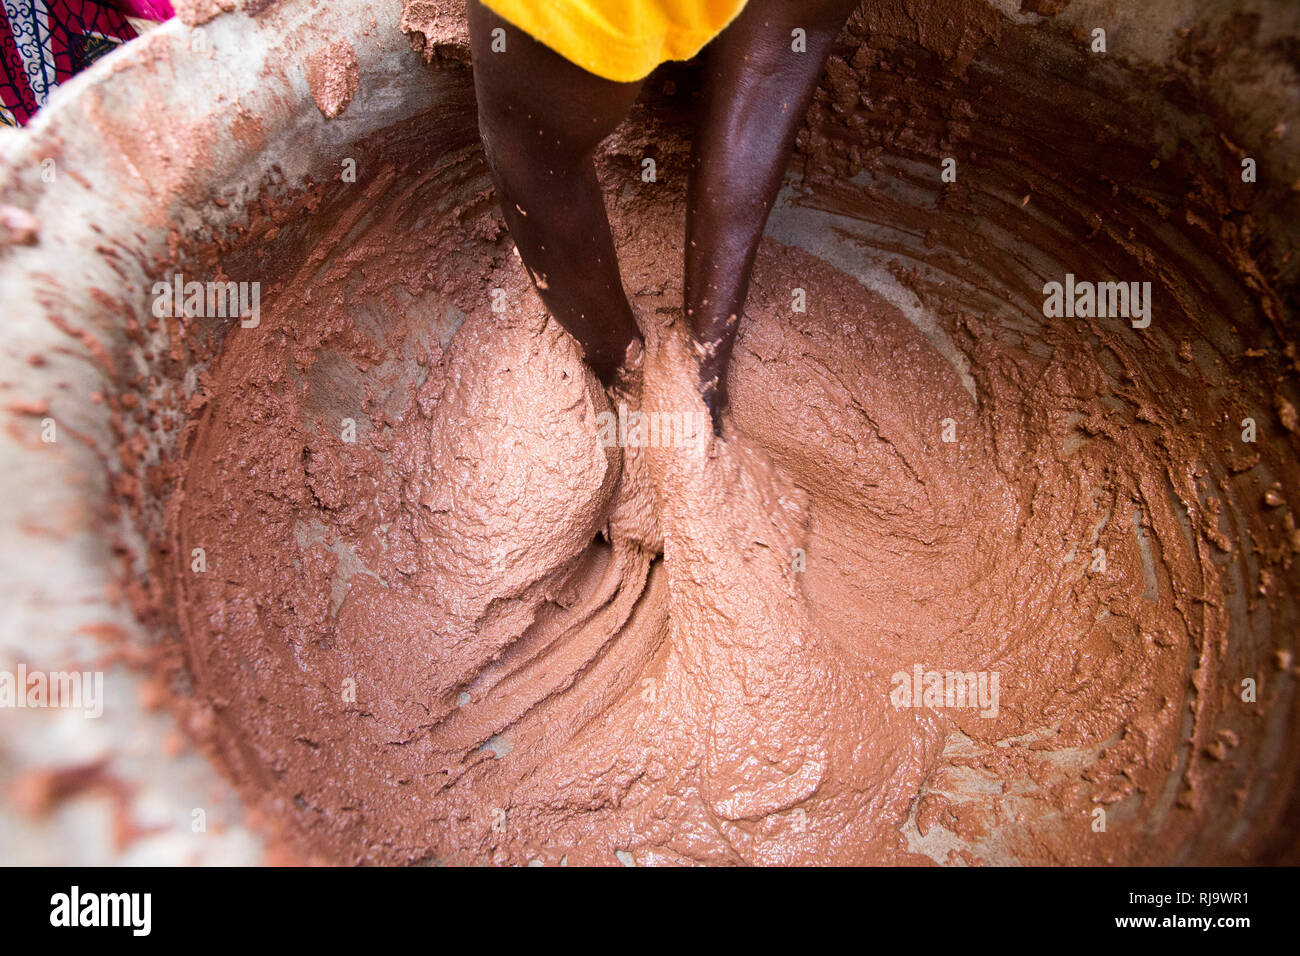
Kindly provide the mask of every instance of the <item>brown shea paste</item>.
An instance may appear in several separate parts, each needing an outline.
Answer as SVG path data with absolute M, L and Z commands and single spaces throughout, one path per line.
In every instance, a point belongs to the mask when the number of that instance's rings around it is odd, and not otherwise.
M 1264 721 L 1239 714 L 1241 677 L 1262 674 L 1273 696 L 1292 681 L 1288 662 L 1243 661 L 1232 629 L 1271 614 L 1274 629 L 1294 624 L 1295 438 L 1278 410 L 1296 369 L 1239 357 L 1282 336 L 1278 299 L 1247 253 L 1241 205 L 1201 153 L 1173 145 L 1151 166 L 1153 120 L 1116 77 L 1041 70 L 1039 86 L 1016 80 L 1025 63 L 1049 57 L 1033 31 L 1004 29 L 982 4 L 947 25 L 918 23 L 871 4 L 853 18 L 809 114 L 789 183 L 760 252 L 731 374 L 732 407 L 725 441 L 604 448 L 599 425 L 619 402 L 645 412 L 702 415 L 679 318 L 689 78 L 675 97 L 649 96 L 599 159 L 626 285 L 648 339 L 639 383 L 610 403 L 530 286 L 496 212 L 473 133 L 472 95 L 358 147 L 358 182 L 329 182 L 269 210 L 236 244 L 193 251 L 231 276 L 265 275 L 259 326 L 229 330 L 200 382 L 170 504 L 161 602 L 183 635 L 189 725 L 210 746 L 248 801 L 297 857 L 337 862 L 656 863 L 1123 863 L 1255 859 L 1269 849 L 1264 829 L 1229 845 L 1233 818 L 1279 819 L 1280 804 L 1254 800 L 1235 751 L 1263 752 Z M 1149 329 L 1121 317 L 1044 318 L 1043 284 L 1066 276 L 1153 283 Z M 932 673 L 973 675 L 974 702 L 924 696 Z M 352 99 L 346 54 L 331 52 L 344 83 L 322 110 Z M 1264 438 L 1244 445 L 1239 422 L 1252 413 Z M 657 183 L 635 174 L 649 149 L 658 157 Z M 1270 492 L 1278 503 L 1249 513 L 1232 506 Z M 956 183 L 939 182 L 941 158 L 960 161 Z M 208 571 L 190 573 L 193 549 L 203 548 Z M 1237 315 L 1233 340 L 1212 319 Z M 1293 773 L 1293 745 L 1273 766 Z

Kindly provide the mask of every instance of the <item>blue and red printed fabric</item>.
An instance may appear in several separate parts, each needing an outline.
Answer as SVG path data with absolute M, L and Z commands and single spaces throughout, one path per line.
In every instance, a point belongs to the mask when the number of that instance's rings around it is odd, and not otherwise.
M 121 13 L 112 3 L 91 0 L 0 0 L 3 16 L 0 25 L 0 125 L 24 126 L 46 102 L 54 88 L 137 34 Z

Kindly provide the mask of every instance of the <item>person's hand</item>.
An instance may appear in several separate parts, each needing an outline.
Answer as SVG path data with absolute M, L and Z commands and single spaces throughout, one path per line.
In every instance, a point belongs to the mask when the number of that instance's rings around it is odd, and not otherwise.
M 722 415 L 728 404 L 727 373 L 734 341 L 735 322 L 730 328 L 721 330 L 721 334 L 701 338 L 697 336 L 692 337 L 694 351 L 699 365 L 699 390 L 710 415 L 714 434 L 721 437 L 723 429 Z

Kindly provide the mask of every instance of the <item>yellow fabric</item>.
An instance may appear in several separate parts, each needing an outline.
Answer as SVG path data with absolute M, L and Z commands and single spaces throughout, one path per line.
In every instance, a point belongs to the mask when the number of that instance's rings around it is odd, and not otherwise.
M 616 82 L 630 82 L 642 79 L 664 61 L 690 59 L 723 30 L 744 7 L 746 0 L 482 0 L 485 6 L 516 27 L 589 72 Z

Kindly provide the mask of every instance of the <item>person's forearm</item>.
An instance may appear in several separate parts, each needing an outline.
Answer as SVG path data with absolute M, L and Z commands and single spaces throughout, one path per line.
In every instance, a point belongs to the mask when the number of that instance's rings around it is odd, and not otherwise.
M 504 21 L 479 3 L 471 1 L 469 15 L 480 129 L 502 212 L 521 258 L 548 310 L 578 342 L 589 365 L 605 385 L 613 384 L 631 343 L 641 336 L 621 282 L 616 252 L 592 158 L 592 150 L 617 124 L 635 99 L 640 85 L 615 83 L 587 73 Z M 493 30 L 503 31 L 504 50 L 492 49 Z
M 832 44 L 857 0 L 753 0 L 709 50 L 705 79 L 705 96 L 697 128 L 688 212 L 685 266 L 685 306 L 700 359 L 701 388 L 719 431 L 721 411 L 727 404 L 726 373 L 748 291 L 755 254 L 792 151 L 794 142 Z M 793 31 L 803 30 L 806 48 L 796 44 Z

